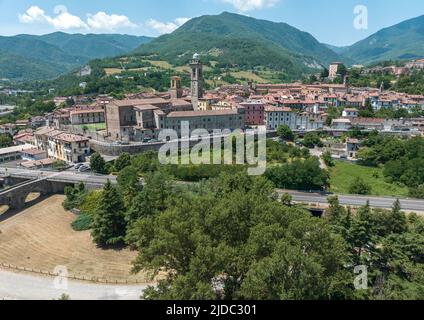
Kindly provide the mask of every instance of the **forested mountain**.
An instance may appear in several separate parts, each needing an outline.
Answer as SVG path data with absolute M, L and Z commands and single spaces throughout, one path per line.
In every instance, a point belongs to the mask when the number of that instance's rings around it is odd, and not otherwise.
M 72 55 L 81 56 L 92 59 L 96 58 L 111 57 L 125 54 L 133 50 L 139 46 L 152 40 L 150 37 L 126 35 L 114 34 L 68 34 L 60 32 L 53 33 L 41 36 L 35 38 L 55 46 Z
M 231 66 L 235 65 L 248 68 L 261 66 L 289 73 L 293 76 L 325 66 L 332 61 L 342 59 L 339 55 L 320 43 L 310 34 L 299 30 L 287 24 L 255 19 L 247 16 L 224 12 L 220 15 L 210 16 L 202 16 L 191 20 L 172 33 L 155 39 L 149 43 L 139 47 L 136 52 L 142 54 L 158 54 L 161 58 L 176 64 L 185 64 L 194 52 L 200 53 L 205 61 L 216 61 L 222 66 Z
M 381 30 L 367 38 L 343 50 L 342 54 L 358 62 L 365 64 L 388 60 L 409 60 L 424 57 L 424 15 L 419 17 L 408 20 L 387 28 Z
M 19 35 L 11 37 L 0 37 L 0 78 L 5 78 L 13 80 L 24 80 L 47 79 L 56 77 L 82 65 L 95 58 L 101 58 L 120 55 L 127 53 L 142 44 L 151 40 L 151 38 L 122 35 L 100 35 L 90 34 L 86 35 L 78 34 L 68 34 L 59 32 L 42 36 L 24 35 Z
M 333 61 L 342 61 L 349 65 L 355 63 L 369 64 L 386 60 L 407 60 L 424 57 L 424 16 L 408 20 L 391 27 L 383 29 L 368 38 L 348 47 L 339 47 L 320 43 L 311 34 L 299 30 L 287 24 L 256 19 L 242 15 L 225 12 L 219 15 L 207 15 L 192 19 L 172 33 L 155 38 L 124 35 L 70 34 L 58 32 L 41 36 L 21 35 L 10 37 L 0 37 L 0 78 L 20 80 L 49 79 L 66 73 L 94 59 L 126 55 L 149 55 L 153 59 L 165 60 L 176 66 L 186 65 L 194 52 L 200 53 L 203 61 L 211 67 L 224 68 L 236 67 L 244 70 L 263 69 L 277 71 L 285 75 L 286 79 L 298 79 L 307 73 L 315 72 Z

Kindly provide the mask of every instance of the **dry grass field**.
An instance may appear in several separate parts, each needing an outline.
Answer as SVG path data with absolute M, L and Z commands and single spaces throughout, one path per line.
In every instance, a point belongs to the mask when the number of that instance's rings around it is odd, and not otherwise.
M 105 68 L 104 70 L 107 76 L 111 75 L 120 74 L 123 70 L 119 68 Z
M 266 83 L 266 80 L 252 72 L 244 71 L 240 71 L 236 72 L 231 72 L 230 75 L 237 79 L 246 79 L 257 82 L 258 83 Z
M 59 265 L 67 267 L 69 274 L 94 278 L 123 281 L 127 280 L 148 282 L 144 274 L 135 275 L 130 275 L 131 261 L 136 257 L 136 253 L 128 250 L 103 250 L 96 247 L 93 243 L 89 232 L 74 232 L 70 225 L 76 217 L 63 209 L 62 204 L 65 196 L 55 195 L 43 201 L 0 223 L 0 262 L 33 269 L 40 269 L 44 271 L 53 271 L 55 267 Z
M 168 70 L 168 69 L 172 69 L 173 67 L 170 63 L 166 61 L 154 60 L 143 60 L 143 62 L 148 62 L 152 65 L 158 68 Z

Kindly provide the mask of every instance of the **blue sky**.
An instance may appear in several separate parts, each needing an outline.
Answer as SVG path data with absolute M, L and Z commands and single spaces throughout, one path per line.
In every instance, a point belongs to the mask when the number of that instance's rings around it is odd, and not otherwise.
M 120 33 L 155 36 L 172 31 L 190 18 L 206 14 L 217 14 L 226 11 L 245 14 L 253 17 L 287 23 L 310 33 L 320 41 L 336 45 L 348 45 L 362 39 L 384 27 L 390 26 L 404 20 L 424 14 L 424 0 L 256 0 L 105 0 L 7 0 L 0 0 L 0 35 L 13 35 L 22 33 L 43 34 L 60 30 L 70 33 Z M 368 28 L 359 30 L 354 27 L 354 8 L 359 5 L 366 5 L 368 12 Z

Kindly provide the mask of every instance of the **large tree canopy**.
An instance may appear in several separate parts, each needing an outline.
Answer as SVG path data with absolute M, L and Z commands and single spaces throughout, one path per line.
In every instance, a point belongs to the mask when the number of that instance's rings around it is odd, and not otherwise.
M 341 282 L 346 276 L 346 271 L 343 266 L 346 256 L 344 241 L 340 236 L 332 233 L 329 226 L 325 221 L 314 218 L 304 210 L 285 206 L 276 200 L 271 183 L 262 178 L 253 178 L 240 174 L 229 176 L 223 176 L 201 187 L 195 192 L 179 192 L 177 196 L 169 198 L 165 210 L 154 215 L 141 217 L 135 224 L 131 233 L 139 252 L 134 266 L 135 272 L 144 269 L 153 271 L 155 275 L 164 271 L 169 275 L 156 289 L 152 288 L 146 291 L 146 298 L 155 299 L 204 299 L 221 297 L 231 299 L 328 299 L 339 295 L 346 297 L 347 292 L 337 290 Z

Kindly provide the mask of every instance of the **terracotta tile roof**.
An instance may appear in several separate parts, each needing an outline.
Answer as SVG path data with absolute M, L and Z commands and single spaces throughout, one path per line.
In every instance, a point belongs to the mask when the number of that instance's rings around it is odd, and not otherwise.
M 386 119 L 380 118 L 355 118 L 351 119 L 352 124 L 368 124 L 366 123 L 373 124 L 383 124 L 385 120 Z
M 55 129 L 48 127 L 42 127 L 35 131 L 35 135 L 45 135 L 53 131 L 55 131 Z
M 163 104 L 168 103 L 168 101 L 162 98 L 149 98 L 147 99 L 136 99 L 118 100 L 114 100 L 114 101 L 110 103 L 119 107 L 137 106 L 153 104 Z
M 31 155 L 36 155 L 45 154 L 46 152 L 42 150 L 35 148 L 31 148 L 33 149 L 27 149 L 22 151 L 22 153 L 23 153 Z
M 154 110 L 158 109 L 158 107 L 148 104 L 146 105 L 138 105 L 134 107 L 137 110 L 141 111 Z
M 86 114 L 93 113 L 102 113 L 106 112 L 102 109 L 86 109 L 82 110 L 79 110 L 71 111 L 70 114 L 71 115 Z
M 82 136 L 71 134 L 66 133 L 62 133 L 54 137 L 55 139 L 67 142 L 83 142 L 88 141 L 90 140 Z
M 283 107 L 267 106 L 265 108 L 265 112 L 292 112 L 293 110 L 291 108 Z
M 168 114 L 168 118 L 175 118 L 194 117 L 202 117 L 211 116 L 209 117 L 218 116 L 223 116 L 238 115 L 238 114 L 237 110 L 233 110 L 232 109 L 228 110 L 217 110 L 197 111 L 184 111 L 172 112 Z

